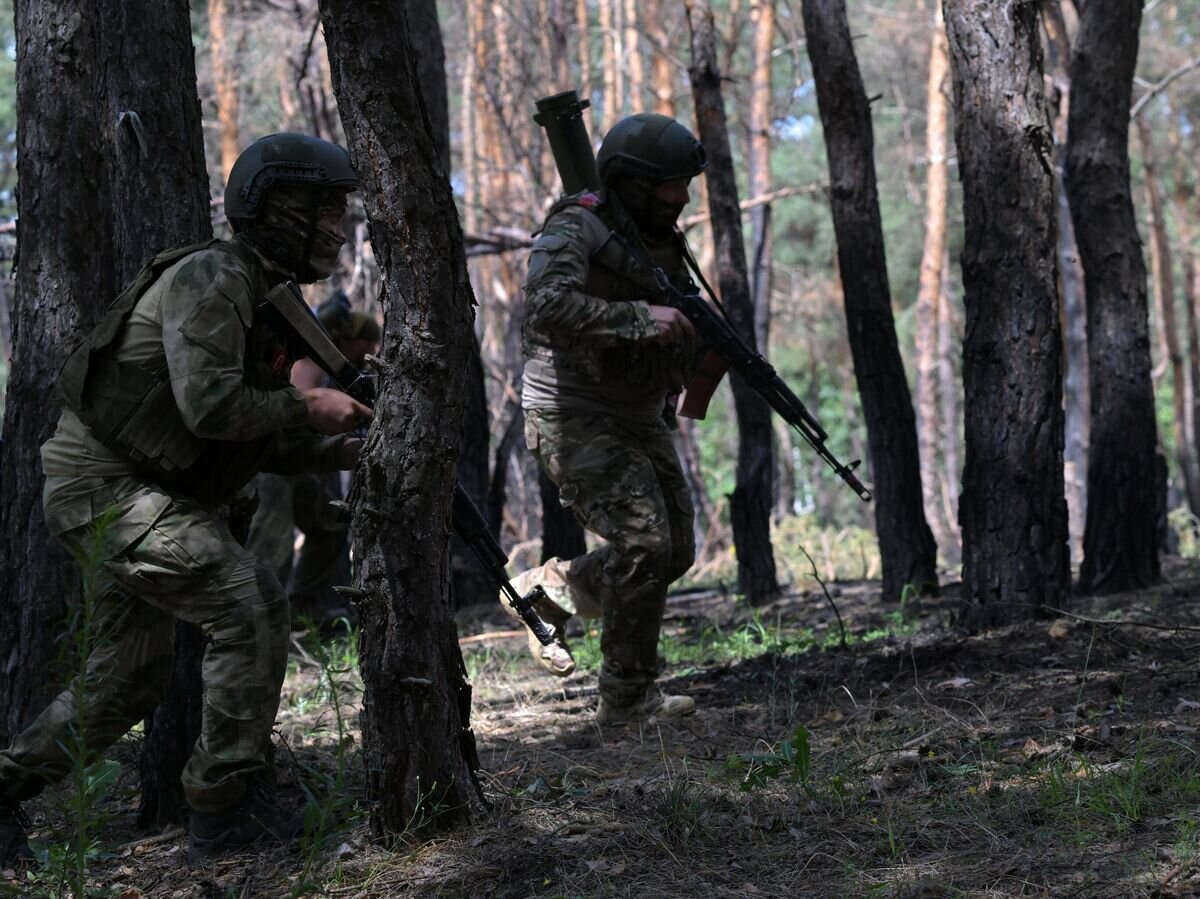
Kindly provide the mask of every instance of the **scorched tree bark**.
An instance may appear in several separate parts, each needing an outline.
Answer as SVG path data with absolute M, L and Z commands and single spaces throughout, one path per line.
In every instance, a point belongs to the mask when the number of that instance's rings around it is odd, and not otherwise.
M 1040 606 L 1060 606 L 1069 592 L 1069 561 L 1062 461 L 1063 443 L 1061 336 L 1058 313 L 1056 238 L 1052 134 L 1044 92 L 1038 6 L 1033 3 L 993 3 L 988 0 L 945 0 L 957 120 L 956 141 L 964 196 L 965 242 L 962 257 L 966 313 L 964 363 L 966 460 L 959 514 L 963 537 L 963 624 L 982 627 L 1036 614 Z
M 898 347 L 892 312 L 873 157 L 873 131 L 869 105 L 853 48 L 843 0 L 803 0 L 803 18 L 825 137 L 830 174 L 831 200 L 851 352 L 866 423 L 876 506 L 876 526 L 882 561 L 882 598 L 898 602 L 907 586 L 922 593 L 937 593 L 936 548 L 924 511 L 915 420 L 908 384 Z
M 364 694 L 362 725 L 372 831 L 378 836 L 424 822 L 444 827 L 471 819 L 484 805 L 477 781 L 474 737 L 468 726 L 470 696 L 450 606 L 447 567 L 450 506 L 471 345 L 473 301 L 458 218 L 418 85 L 404 7 L 386 0 L 321 0 L 320 6 L 338 104 L 373 229 L 373 245 L 383 276 L 385 317 L 381 369 L 382 383 L 375 417 L 351 495 L 362 621 L 361 651 Z

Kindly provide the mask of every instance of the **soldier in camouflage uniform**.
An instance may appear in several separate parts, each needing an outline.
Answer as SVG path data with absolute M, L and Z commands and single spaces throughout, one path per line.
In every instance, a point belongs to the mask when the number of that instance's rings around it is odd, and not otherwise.
M 284 473 L 351 468 L 362 442 L 346 435 L 371 411 L 334 389 L 297 390 L 287 380 L 292 355 L 258 312 L 265 293 L 286 279 L 310 282 L 329 276 L 344 238 L 341 228 L 347 193 L 358 185 L 344 149 L 304 135 L 278 134 L 262 139 L 244 151 L 231 172 L 224 205 L 236 236 L 163 253 L 147 265 L 65 365 L 56 390 L 63 411 L 56 432 L 42 448 L 47 526 L 77 558 L 85 556 L 97 538 L 102 541 L 92 650 L 83 682 L 70 684 L 0 756 L 0 866 L 28 852 L 18 803 L 64 775 L 71 766 L 66 753 L 80 701 L 88 746 L 99 752 L 149 712 L 168 688 L 175 618 L 193 622 L 205 631 L 203 727 L 182 778 L 191 818 L 193 856 L 264 840 L 293 838 L 303 819 L 280 808 L 260 779 L 286 667 L 289 616 L 287 600 L 276 578 L 233 538 L 222 511 L 259 469 Z
M 338 628 L 341 622 L 357 623 L 357 611 L 332 588 L 350 583 L 349 526 L 329 503 L 343 499 L 342 476 L 337 472 L 312 472 L 291 477 L 263 472 L 252 481 L 258 502 L 246 545 L 276 575 L 287 592 L 294 625 L 311 621 L 322 632 Z M 376 353 L 382 333 L 374 317 L 352 309 L 345 293 L 339 291 L 317 308 L 318 317 L 345 357 L 359 370 L 363 370 L 366 355 Z M 298 359 L 291 371 L 291 384 L 301 389 L 333 386 L 330 378 L 309 358 Z M 296 528 L 305 535 L 300 550 L 294 549 Z
M 694 559 L 693 506 L 672 441 L 675 402 L 695 353 L 692 324 L 675 309 L 657 304 L 654 277 L 636 258 L 648 258 L 682 286 L 689 281 L 684 240 L 674 224 L 689 199 L 688 184 L 706 165 L 702 146 L 684 126 L 663 115 L 640 114 L 620 121 L 605 137 L 596 160 L 604 189 L 564 198 L 551 211 L 531 251 L 525 290 L 523 403 L 528 444 L 583 527 L 607 541 L 602 547 L 570 561 L 555 559 L 518 577 L 513 583 L 522 593 L 541 583 L 551 599 L 538 611 L 560 630 L 572 614 L 603 619 L 599 722 L 615 722 L 684 715 L 695 710 L 689 697 L 664 695 L 653 687 L 658 667 L 657 645 L 668 585 L 687 571 Z M 538 663 L 557 676 L 570 674 L 575 665 L 564 638 L 544 648 L 531 635 L 530 649 Z

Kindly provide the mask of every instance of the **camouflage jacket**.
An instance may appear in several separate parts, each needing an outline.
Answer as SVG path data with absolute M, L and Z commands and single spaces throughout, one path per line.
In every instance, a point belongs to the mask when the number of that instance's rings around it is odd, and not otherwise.
M 530 359 L 539 359 L 583 382 L 619 381 L 664 394 L 682 387 L 684 346 L 655 343 L 656 330 L 649 306 L 658 292 L 651 274 L 642 269 L 616 236 L 616 213 L 605 202 L 604 194 L 585 193 L 564 199 L 553 209 L 532 248 L 525 285 L 525 316 L 522 333 L 524 354 Z M 688 282 L 681 237 L 662 245 L 647 248 L 651 257 L 674 281 Z
M 132 472 L 193 496 L 208 505 L 224 504 L 259 470 L 286 474 L 337 468 L 342 438 L 322 438 L 304 426 L 306 411 L 303 395 L 287 381 L 292 361 L 282 341 L 255 316 L 256 306 L 280 277 L 270 272 L 253 250 L 236 239 L 232 242 L 216 241 L 161 254 L 144 269 L 65 365 L 56 390 L 60 403 L 85 425 L 90 436 L 130 464 Z M 45 447 L 42 456 L 57 468 L 69 467 L 73 446 Z M 72 471 L 47 470 L 47 474 L 90 474 L 85 463 Z

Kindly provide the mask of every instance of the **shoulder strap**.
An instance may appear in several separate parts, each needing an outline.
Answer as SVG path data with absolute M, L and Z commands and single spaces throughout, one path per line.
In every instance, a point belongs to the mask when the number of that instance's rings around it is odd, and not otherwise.
M 134 279 L 111 304 L 103 318 L 66 360 L 56 383 L 54 394 L 59 404 L 78 412 L 82 412 L 88 371 L 93 356 L 107 347 L 115 340 L 137 301 L 165 270 L 187 256 L 221 243 L 217 238 L 207 241 L 165 251 L 156 255 L 143 266 Z

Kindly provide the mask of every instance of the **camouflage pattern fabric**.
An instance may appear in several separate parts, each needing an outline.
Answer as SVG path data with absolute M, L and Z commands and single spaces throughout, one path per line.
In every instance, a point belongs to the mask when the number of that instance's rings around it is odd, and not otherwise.
M 340 521 L 328 502 L 342 498 L 340 478 L 336 473 L 309 473 L 288 478 L 270 474 L 259 474 L 252 483 L 260 501 L 251 526 L 247 548 L 276 575 L 287 591 L 294 618 L 309 618 L 318 623 L 331 623 L 342 616 L 354 621 L 354 610 L 332 589 L 336 585 L 349 584 L 351 579 L 348 546 L 349 527 Z M 294 551 L 296 527 L 304 534 L 304 541 L 298 553 Z
M 686 572 L 694 560 L 693 506 L 668 428 L 662 420 L 647 426 L 610 416 L 579 415 L 532 410 L 526 416 L 526 442 L 559 488 L 562 505 L 571 509 L 582 526 L 607 541 L 603 546 L 571 561 L 566 567 L 565 584 L 578 599 L 599 599 L 603 608 L 602 665 L 599 681 L 600 696 L 617 706 L 629 706 L 641 700 L 656 678 L 658 638 L 668 585 Z
M 116 518 L 106 526 L 91 652 L 84 682 L 69 685 L 0 756 L 0 786 L 8 799 L 27 798 L 68 771 L 71 763 L 64 749 L 74 728 L 76 703 L 83 702 L 86 742 L 96 750 L 116 740 L 161 700 L 169 683 L 175 617 L 200 625 L 209 640 L 203 662 L 204 700 L 202 733 L 182 778 L 187 801 L 196 810 L 219 811 L 239 802 L 248 778 L 262 771 L 286 668 L 289 612 L 287 599 L 274 575 L 236 542 L 221 518 L 193 500 L 137 478 L 48 478 L 44 491 L 52 531 L 79 517 L 77 506 L 85 501 L 96 515 L 113 508 Z M 89 525 L 64 530 L 59 537 L 76 557 L 86 554 L 94 531 Z
M 47 527 L 77 556 L 82 554 L 92 525 L 114 507 L 116 518 L 107 526 L 93 648 L 85 681 L 65 690 L 0 757 L 0 793 L 15 799 L 32 794 L 68 770 L 63 746 L 81 702 L 89 746 L 98 752 L 146 714 L 167 688 L 175 617 L 200 625 L 210 640 L 203 663 L 204 696 L 203 728 L 182 779 L 188 802 L 197 810 L 220 811 L 238 803 L 249 779 L 262 770 L 284 675 L 289 635 L 289 603 L 275 575 L 234 539 L 220 511 L 258 470 L 287 474 L 338 468 L 343 437 L 322 437 L 305 426 L 306 401 L 288 382 L 289 359 L 277 337 L 254 314 L 262 295 L 283 276 L 278 267 L 240 240 L 207 245 L 172 262 L 153 281 L 121 296 L 68 364 L 70 383 L 62 395 L 69 408 L 53 438 L 42 447 Z M 128 474 L 113 462 L 132 462 Z

